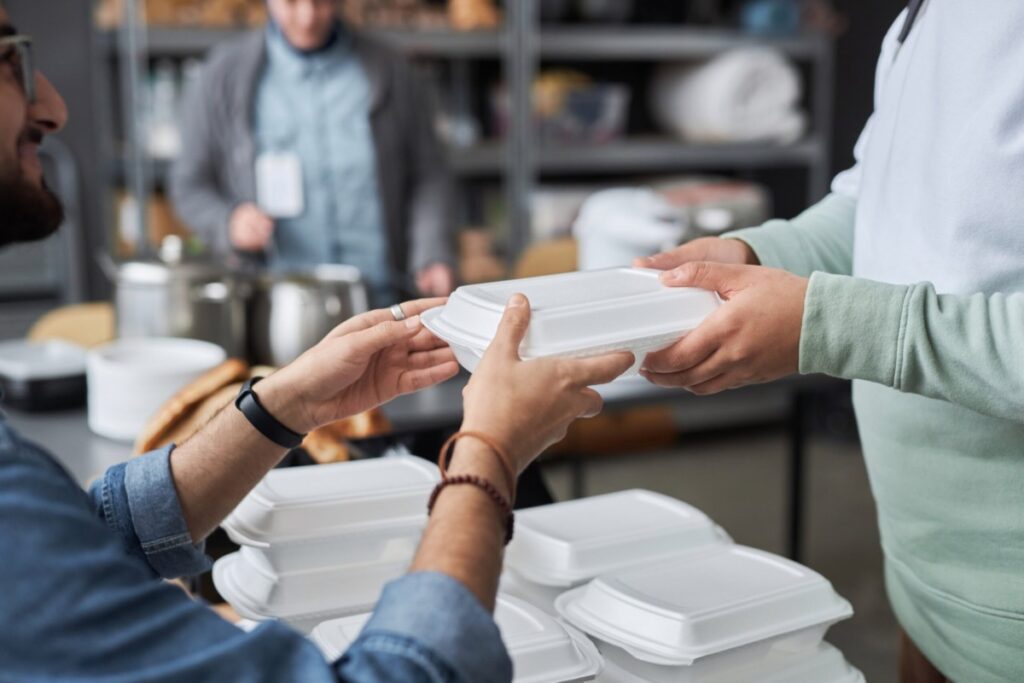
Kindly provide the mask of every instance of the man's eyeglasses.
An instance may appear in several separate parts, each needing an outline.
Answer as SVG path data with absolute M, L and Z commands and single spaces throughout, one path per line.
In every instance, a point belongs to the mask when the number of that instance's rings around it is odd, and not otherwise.
M 30 104 L 35 103 L 36 96 L 35 85 L 35 71 L 32 51 L 33 39 L 25 35 L 15 35 L 11 36 L 0 37 L 0 63 L 8 64 L 16 70 L 20 71 L 21 84 L 27 100 Z

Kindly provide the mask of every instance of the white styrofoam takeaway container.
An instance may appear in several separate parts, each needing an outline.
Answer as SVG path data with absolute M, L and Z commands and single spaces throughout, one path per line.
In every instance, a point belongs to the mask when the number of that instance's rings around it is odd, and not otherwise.
M 569 588 L 606 573 L 679 555 L 707 546 L 732 543 L 730 537 L 701 511 L 685 503 L 659 493 L 635 489 L 537 507 L 517 512 L 516 533 L 506 552 L 505 565 L 520 576 L 542 586 Z
M 636 357 L 635 365 L 623 376 L 636 374 L 648 353 L 667 347 L 697 326 L 722 303 L 717 294 L 702 289 L 664 287 L 658 279 L 659 271 L 633 268 L 610 268 L 464 286 L 454 292 L 446 305 L 421 314 L 423 323 L 432 332 L 451 346 L 460 364 L 472 373 L 495 334 L 508 300 L 514 293 L 522 293 L 529 299 L 532 312 L 531 325 L 519 352 L 524 359 L 544 357 L 584 357 L 617 351 L 631 351 Z
M 261 557 L 252 561 L 267 565 L 269 571 L 278 573 L 411 558 L 426 523 L 426 505 L 431 491 L 440 478 L 436 466 L 425 460 L 410 456 L 390 456 L 376 459 L 315 466 L 272 470 L 237 507 L 222 524 L 231 539 L 242 546 L 258 550 Z
M 514 683 L 570 683 L 592 680 L 602 670 L 602 659 L 595 645 L 586 637 L 530 604 L 507 595 L 498 595 L 494 617 L 514 666 Z M 311 638 L 331 662 L 340 657 L 357 638 L 370 617 L 368 613 L 322 623 L 314 629 Z
M 560 615 L 587 634 L 624 649 L 639 660 L 665 665 L 689 665 L 703 658 L 729 651 L 735 656 L 744 656 L 738 649 L 762 650 L 780 648 L 795 651 L 816 647 L 832 624 L 853 615 L 851 605 L 839 596 L 825 578 L 804 566 L 770 553 L 737 545 L 723 545 L 635 568 L 607 574 L 561 595 L 555 603 Z

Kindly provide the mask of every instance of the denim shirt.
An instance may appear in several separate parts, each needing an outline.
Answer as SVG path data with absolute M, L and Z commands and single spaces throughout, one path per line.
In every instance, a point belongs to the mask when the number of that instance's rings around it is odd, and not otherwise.
M 329 682 L 482 683 L 511 681 L 512 667 L 492 617 L 462 584 L 440 573 L 416 572 L 387 585 L 372 619 L 352 647 L 336 662 L 327 662 L 311 642 L 281 623 L 269 620 L 247 634 L 162 579 L 202 572 L 210 566 L 201 548 L 192 544 L 170 472 L 170 447 L 110 468 L 86 494 L 51 456 L 13 431 L 0 417 L 0 660 L 0 681 L 156 682 L 205 681 Z
M 266 62 L 256 91 L 254 118 L 255 139 L 258 153 L 290 153 L 299 159 L 303 174 L 304 212 L 299 217 L 276 220 L 272 248 L 268 252 L 268 267 L 279 270 L 300 269 L 322 263 L 343 263 L 359 267 L 369 287 L 372 306 L 381 307 L 395 303 L 377 175 L 377 160 L 370 118 L 372 91 L 370 82 L 343 29 L 339 26 L 331 44 L 313 53 L 298 53 L 271 21 L 266 32 Z

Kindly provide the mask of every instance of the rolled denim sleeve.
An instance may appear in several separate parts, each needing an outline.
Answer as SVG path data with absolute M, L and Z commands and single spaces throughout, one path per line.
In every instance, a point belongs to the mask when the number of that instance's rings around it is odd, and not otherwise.
M 335 665 L 341 681 L 402 681 L 407 683 L 450 681 L 462 683 L 508 683 L 513 677 L 512 664 L 493 617 L 463 584 L 444 574 L 433 572 L 416 572 L 390 583 L 386 588 L 373 615 L 356 641 Z M 370 671 L 378 672 L 379 678 L 365 676 Z
M 199 574 L 211 568 L 202 544 L 195 545 L 188 530 L 170 470 L 170 454 L 175 446 L 171 445 L 110 468 L 91 488 L 90 493 L 97 511 L 109 528 L 119 536 L 128 554 L 143 560 L 158 577 L 169 578 Z

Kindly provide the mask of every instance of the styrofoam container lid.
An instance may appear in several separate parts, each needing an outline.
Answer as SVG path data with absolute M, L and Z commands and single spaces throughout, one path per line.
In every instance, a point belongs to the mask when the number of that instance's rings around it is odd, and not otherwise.
M 377 601 L 387 582 L 401 577 L 408 569 L 409 561 L 352 565 L 329 569 L 275 575 L 249 561 L 243 553 L 235 552 L 220 558 L 213 566 L 214 585 L 227 602 L 243 617 L 258 620 L 277 618 L 293 622 L 319 621 L 369 611 Z
M 602 671 L 602 658 L 592 642 L 574 629 L 567 627 L 531 604 L 507 595 L 498 595 L 494 617 L 513 663 L 515 683 L 568 683 L 591 680 Z M 357 638 L 369 619 L 369 613 L 322 623 L 314 630 L 311 637 L 327 658 L 332 661 L 340 657 Z
M 827 625 L 852 616 L 852 606 L 838 595 L 824 577 L 797 563 L 763 551 L 737 545 L 711 546 L 705 551 L 601 576 L 560 596 L 555 604 L 560 615 L 587 633 L 622 648 L 643 661 L 667 665 L 686 665 L 704 657 L 780 635 Z
M 222 524 L 231 538 L 240 544 L 265 547 L 276 542 L 369 531 L 398 525 L 420 524 L 426 515 L 426 505 L 431 491 L 439 480 L 438 468 L 428 461 L 412 456 L 390 456 L 381 458 L 323 465 L 272 470 L 237 507 Z
M 728 535 L 700 510 L 665 495 L 643 490 L 630 490 L 527 509 L 517 513 L 515 537 L 506 550 L 506 565 L 525 578 L 542 585 L 570 587 L 605 573 L 673 556 L 713 544 L 732 543 Z
M 736 666 L 725 664 L 711 668 L 702 666 L 699 662 L 691 666 L 662 666 L 639 661 L 620 648 L 601 643 L 599 648 L 605 660 L 605 668 L 598 680 L 601 683 L 864 683 L 864 678 L 860 671 L 849 664 L 841 652 L 829 644 L 821 641 L 815 649 L 797 653 L 774 652 L 754 662 L 743 662 Z
M 35 342 L 24 340 L 0 341 L 0 375 L 14 381 L 28 381 L 79 376 L 86 374 L 86 350 L 78 345 L 58 340 Z
M 499 592 L 503 594 L 521 599 L 553 616 L 559 617 L 555 606 L 555 601 L 566 589 L 562 587 L 545 586 L 526 579 L 513 570 L 506 566 L 501 574 L 499 586 Z
M 508 300 L 516 292 L 528 296 L 532 310 L 531 326 L 519 351 L 523 358 L 558 356 L 588 356 L 619 350 L 630 350 L 642 354 L 667 346 L 693 329 L 722 303 L 716 293 L 701 289 L 664 287 L 658 279 L 659 271 L 633 268 L 612 268 L 464 286 L 455 291 L 445 306 L 423 313 L 422 318 L 425 327 L 455 348 L 470 350 L 477 356 L 481 355 L 495 335 Z M 472 371 L 476 365 L 458 353 L 461 362 Z

